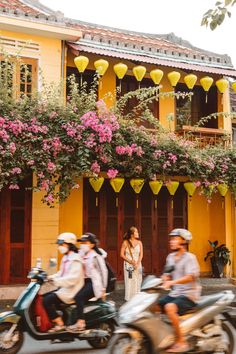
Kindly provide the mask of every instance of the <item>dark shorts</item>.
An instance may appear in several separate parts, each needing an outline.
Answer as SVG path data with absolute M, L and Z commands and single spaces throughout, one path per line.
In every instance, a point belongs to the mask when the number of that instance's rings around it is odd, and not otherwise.
M 181 315 L 185 314 L 188 311 L 192 309 L 196 306 L 196 303 L 195 303 L 191 300 L 185 296 L 183 295 L 176 297 L 172 297 L 168 295 L 163 297 L 162 296 L 159 300 L 158 298 L 158 303 L 162 309 L 163 310 L 164 310 L 164 306 L 169 303 L 173 303 L 177 305 L 178 309 L 178 314 Z

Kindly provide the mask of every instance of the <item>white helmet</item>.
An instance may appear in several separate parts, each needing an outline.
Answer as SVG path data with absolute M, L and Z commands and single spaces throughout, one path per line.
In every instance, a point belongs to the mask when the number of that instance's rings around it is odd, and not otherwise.
M 77 238 L 75 234 L 70 232 L 63 232 L 65 233 L 61 233 L 58 237 L 57 240 L 57 244 L 70 243 L 75 245 L 77 241 Z
M 173 229 L 169 234 L 169 236 L 179 236 L 185 240 L 185 241 L 190 242 L 192 239 L 192 233 L 186 229 L 181 228 L 180 228 Z

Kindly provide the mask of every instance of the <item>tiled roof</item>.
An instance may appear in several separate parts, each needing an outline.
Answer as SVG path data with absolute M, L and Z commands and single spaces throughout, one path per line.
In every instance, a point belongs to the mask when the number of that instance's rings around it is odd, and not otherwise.
M 52 22 L 64 22 L 64 16 L 61 12 L 57 11 L 56 12 L 43 5 L 37 0 L 0 0 L 0 14 L 7 16 L 16 17 L 36 19 L 36 20 L 40 21 L 40 20 Z
M 160 66 L 164 66 L 173 68 L 177 68 L 193 72 L 196 71 L 227 76 L 236 78 L 236 71 L 232 68 L 224 67 L 215 67 L 211 65 L 198 64 L 193 62 L 184 62 L 180 60 L 168 60 L 166 57 L 160 58 L 158 56 L 150 55 L 145 55 L 145 53 L 138 54 L 129 53 L 128 51 L 122 50 L 118 51 L 118 50 L 107 49 L 96 47 L 90 46 L 79 41 L 78 43 L 68 43 L 69 46 L 74 54 L 77 55 L 82 52 L 85 53 L 91 53 L 106 56 L 134 61 L 142 63 L 154 64 Z
M 158 35 L 135 32 L 87 23 L 70 19 L 66 19 L 67 25 L 73 26 L 75 28 L 80 30 L 83 34 L 82 38 L 76 43 L 85 45 L 91 48 L 107 51 L 112 51 L 117 52 L 128 53 L 134 56 L 143 56 L 189 63 L 200 65 L 204 65 L 221 68 L 233 68 L 231 60 L 228 55 L 222 55 L 210 52 L 193 46 L 188 42 L 176 36 L 172 33 L 164 35 Z

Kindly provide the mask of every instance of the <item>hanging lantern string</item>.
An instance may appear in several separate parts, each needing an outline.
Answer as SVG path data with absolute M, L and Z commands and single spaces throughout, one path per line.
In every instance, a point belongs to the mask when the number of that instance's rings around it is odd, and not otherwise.
M 82 88 L 83 82 L 83 74 L 81 71 L 80 76 L 80 88 Z

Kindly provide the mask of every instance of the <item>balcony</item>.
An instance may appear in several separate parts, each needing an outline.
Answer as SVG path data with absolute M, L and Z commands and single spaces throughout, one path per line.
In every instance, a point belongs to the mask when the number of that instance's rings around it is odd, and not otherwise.
M 183 125 L 180 129 L 176 130 L 175 134 L 179 136 L 181 136 L 190 141 L 197 143 L 197 146 L 201 147 L 221 145 L 225 148 L 229 147 L 231 143 L 231 134 L 225 130 L 221 129 L 211 128 L 200 127 L 196 127 L 188 125 Z

